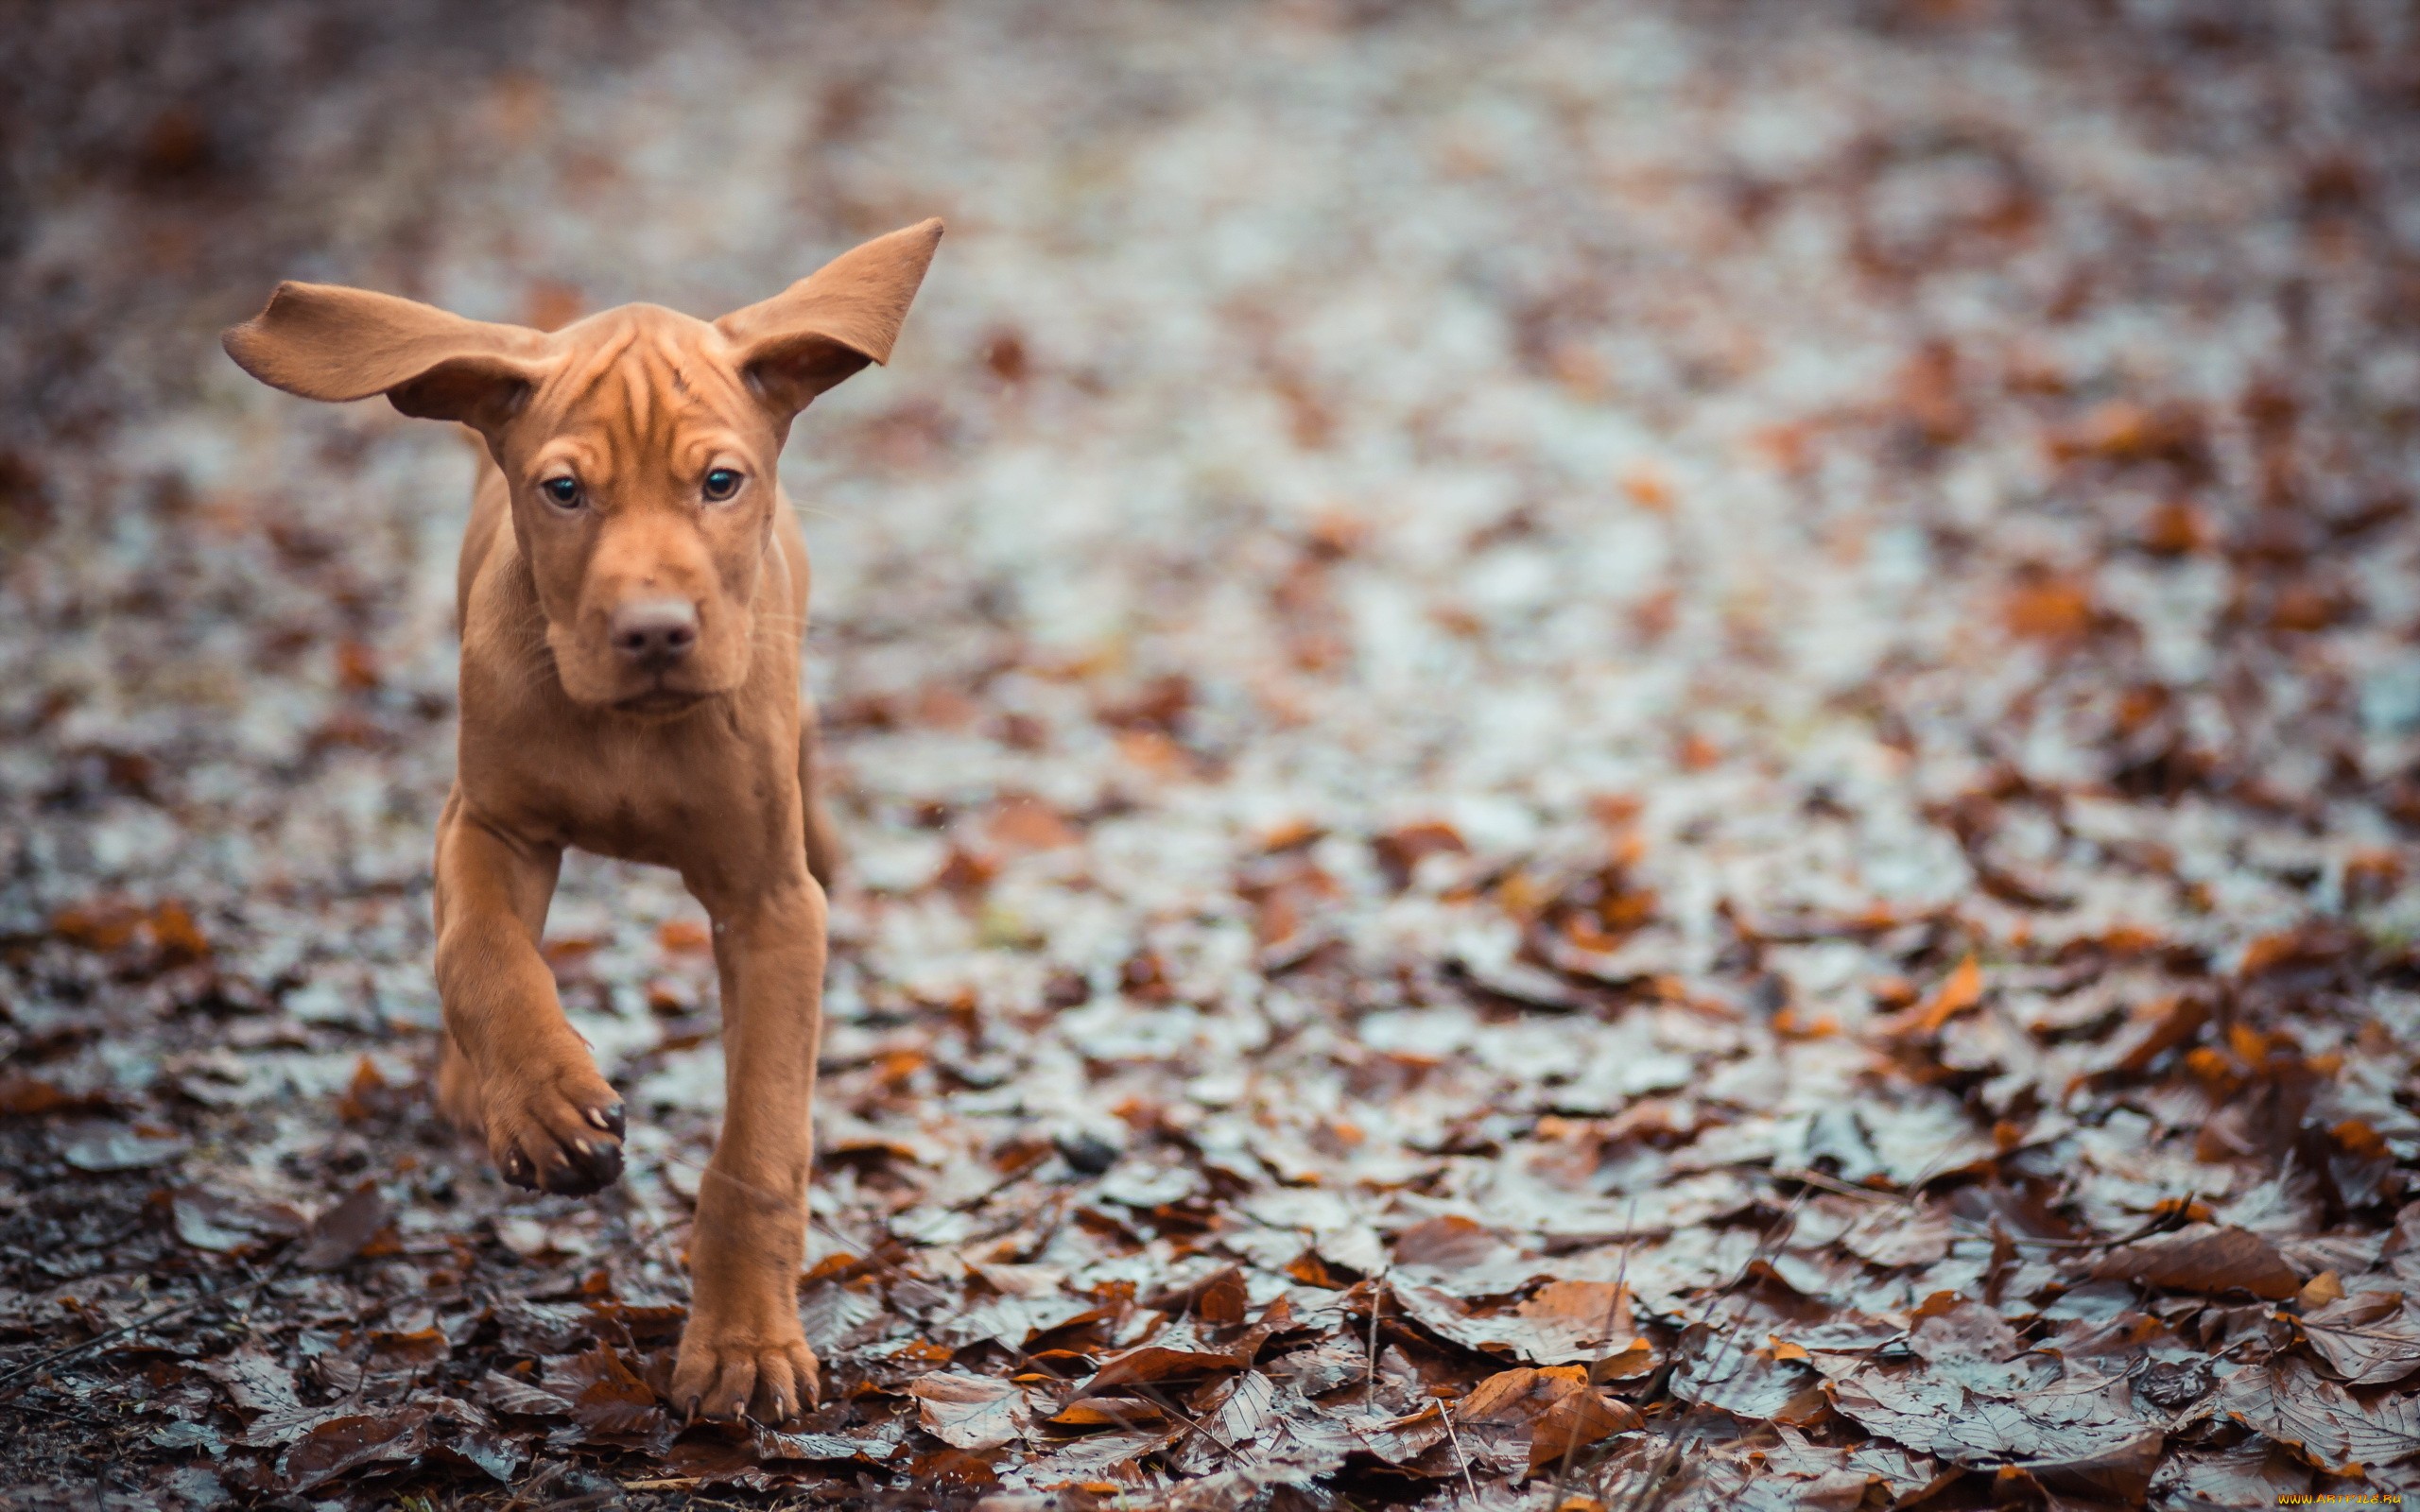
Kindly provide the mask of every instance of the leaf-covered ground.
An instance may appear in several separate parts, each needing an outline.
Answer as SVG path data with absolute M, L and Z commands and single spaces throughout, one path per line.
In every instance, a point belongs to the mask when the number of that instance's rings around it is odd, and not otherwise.
M 2420 30 L 2397 4 L 1799 3 L 734 6 L 82 4 L 19 9 L 2 29 L 0 270 L 0 1462 L 10 1505 L 1343 1507 L 2243 1506 L 2420 1488 Z M 594 1202 L 511 1194 L 429 1115 L 428 847 L 452 757 L 451 574 L 471 463 L 457 438 L 372 405 L 320 410 L 251 385 L 211 345 L 284 275 L 354 282 L 535 324 L 640 297 L 709 315 L 766 295 L 855 240 L 935 213 L 952 226 L 898 354 L 803 421 L 788 463 L 819 566 L 812 649 L 854 859 L 837 911 L 806 1318 L 831 1389 L 804 1434 L 682 1432 L 653 1393 L 683 1314 L 684 1223 L 722 1096 L 702 917 L 666 876 L 589 860 L 571 867 L 549 930 L 565 1003 L 634 1110 L 630 1178 Z

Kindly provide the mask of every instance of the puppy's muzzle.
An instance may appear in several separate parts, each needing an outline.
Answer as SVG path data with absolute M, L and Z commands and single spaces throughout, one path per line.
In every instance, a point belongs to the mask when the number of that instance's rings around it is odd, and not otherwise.
M 616 653 L 631 666 L 658 673 L 677 665 L 691 653 L 699 638 L 699 615 L 693 603 L 677 599 L 650 599 L 623 604 L 614 611 L 609 629 L 610 641 Z

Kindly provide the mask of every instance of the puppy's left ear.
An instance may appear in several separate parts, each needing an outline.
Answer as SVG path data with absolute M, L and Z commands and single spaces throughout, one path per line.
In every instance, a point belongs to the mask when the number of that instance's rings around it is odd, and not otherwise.
M 302 397 L 328 402 L 348 402 L 384 393 L 396 409 L 408 416 L 458 421 L 495 438 L 520 410 L 545 371 L 549 338 L 528 328 L 475 321 L 406 299 L 353 288 L 289 282 L 280 284 L 261 315 L 222 334 L 223 348 L 243 369 L 268 385 Z
M 737 350 L 738 365 L 753 389 L 785 421 L 821 394 L 872 363 L 885 363 L 942 233 L 943 224 L 938 217 L 873 239 L 843 254 L 778 296 L 724 316 L 715 325 Z

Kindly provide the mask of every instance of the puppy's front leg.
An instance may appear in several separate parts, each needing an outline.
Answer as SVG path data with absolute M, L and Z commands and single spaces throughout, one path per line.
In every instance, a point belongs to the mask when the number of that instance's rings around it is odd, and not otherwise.
M 775 885 L 704 900 L 713 915 L 722 994 L 728 1093 L 723 1131 L 700 1187 L 690 1250 L 694 1297 L 672 1380 L 675 1406 L 715 1418 L 786 1422 L 820 1395 L 819 1366 L 799 1325 L 796 1290 L 804 1250 L 812 1149 L 811 1105 L 820 1036 L 820 1000 L 825 962 L 826 898 L 821 885 L 804 870 L 803 854 Z
M 457 790 L 441 819 L 436 869 L 436 970 L 447 1032 L 439 1082 L 440 1103 L 451 1122 L 484 1138 L 502 1176 L 514 1184 L 562 1194 L 590 1194 L 615 1180 L 622 1171 L 623 1106 L 562 1013 L 553 975 L 538 948 L 561 861 L 561 850 L 514 843 L 473 816 Z

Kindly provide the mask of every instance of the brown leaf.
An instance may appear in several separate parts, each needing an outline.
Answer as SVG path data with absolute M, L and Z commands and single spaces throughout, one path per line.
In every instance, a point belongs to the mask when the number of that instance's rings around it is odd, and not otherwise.
M 2238 967 L 2238 976 L 2246 981 L 2283 971 L 2329 965 L 2360 950 L 2360 940 L 2349 931 L 2332 923 L 2321 922 L 2256 937 L 2246 948 Z
M 919 1401 L 919 1423 L 948 1444 L 963 1450 L 991 1449 L 1022 1438 L 1031 1424 L 1025 1390 L 1013 1383 L 994 1378 L 966 1376 L 936 1371 L 918 1379 L 908 1390 Z
M 195 1248 L 210 1252 L 238 1255 L 249 1253 L 275 1242 L 299 1237 L 309 1228 L 300 1213 L 285 1204 L 254 1201 L 213 1193 L 199 1187 L 176 1188 L 170 1198 L 171 1222 L 180 1241 Z
M 998 1484 L 998 1474 L 990 1458 L 978 1450 L 947 1447 L 912 1454 L 899 1468 L 913 1485 L 943 1491 L 968 1492 L 988 1490 Z
M 1389 1288 L 1404 1312 L 1436 1336 L 1475 1350 L 1509 1352 L 1538 1365 L 1557 1365 L 1586 1361 L 1594 1357 L 1594 1347 L 1586 1341 L 1598 1331 L 1599 1323 L 1582 1324 L 1564 1316 L 1478 1315 L 1445 1292 L 1398 1281 Z
M 1979 1004 L 1982 995 L 1983 980 L 1978 958 L 1970 953 L 1944 981 L 1931 997 L 1906 1025 L 1905 1033 L 1921 1036 L 1936 1035 L 1954 1017 Z
M 295 1262 L 304 1269 L 330 1270 L 341 1266 L 374 1246 L 389 1223 L 389 1210 L 374 1183 L 365 1183 L 340 1203 L 320 1215 L 311 1225 L 309 1241 Z M 391 1235 L 382 1235 L 391 1243 Z
M 987 827 L 988 838 L 996 846 L 1011 851 L 1034 851 L 1060 849 L 1078 844 L 1082 837 L 1057 812 L 1040 799 L 1027 795 L 1014 795 L 1002 798 Z
M 200 1373 L 219 1382 L 235 1407 L 248 1412 L 269 1413 L 299 1406 L 298 1385 L 291 1370 L 281 1361 L 268 1354 L 257 1344 L 249 1342 L 237 1349 L 199 1366 Z
M 358 1058 L 354 1074 L 345 1093 L 337 1104 L 337 1116 L 346 1123 L 365 1122 L 390 1108 L 393 1105 L 392 1091 L 370 1057 L 365 1054 Z
M 1087 1396 L 1075 1400 L 1047 1420 L 1052 1424 L 1068 1427 L 1114 1426 L 1130 1429 L 1160 1427 L 1168 1421 L 1167 1413 L 1158 1405 L 1134 1398 Z
M 2313 1487 L 2313 1471 L 2289 1449 L 2256 1434 L 2239 1445 L 2215 1450 L 2189 1445 L 2179 1450 L 2169 1464 L 2163 1485 L 2174 1487 L 2179 1503 L 2218 1507 L 2266 1508 L 2298 1504 L 2288 1499 L 2307 1496 Z
M 2120 1075 L 2135 1076 L 2146 1074 L 2163 1054 L 2193 1042 L 2209 1016 L 2209 1002 L 2196 994 L 2168 999 L 2136 1019 L 2135 1022 L 2118 1036 L 2104 1065 Z
M 1145 1345 L 1110 1358 L 1085 1386 L 1087 1394 L 1096 1394 L 1113 1385 L 1146 1383 L 1196 1379 L 1220 1371 L 1241 1368 L 1250 1362 L 1238 1352 L 1227 1350 L 1197 1350 Z
M 68 1109 L 94 1109 L 106 1106 L 106 1100 L 96 1094 L 72 1093 L 48 1081 L 21 1074 L 0 1074 L 0 1116 L 29 1117 Z
M 655 1393 L 611 1347 L 599 1345 L 550 1368 L 549 1385 L 568 1398 L 571 1417 L 586 1433 L 592 1441 L 614 1441 L 646 1435 L 668 1421 L 658 1403 Z
M 2126 1506 L 2141 1506 L 2161 1461 L 2165 1435 L 2152 1430 L 2122 1444 L 2082 1458 L 2035 1460 L 2020 1465 L 2050 1487 L 2093 1498 L 2096 1503 L 2112 1503 Z
M 2010 1360 L 2023 1349 L 2016 1333 L 1996 1310 L 1954 1294 L 1938 1294 L 1916 1311 L 1908 1344 L 1913 1351 L 1929 1362 L 1970 1361 L 1992 1363 Z
M 1491 1375 L 1453 1405 L 1453 1415 L 1460 1421 L 1530 1423 L 1561 1399 L 1583 1387 L 1586 1374 L 1579 1366 L 1544 1368 L 1519 1367 Z
M 752 1423 L 753 1448 L 760 1460 L 790 1460 L 842 1461 L 881 1457 L 881 1445 L 826 1433 L 786 1433 Z
M 1649 1374 L 1655 1366 L 1656 1355 L 1651 1344 L 1644 1338 L 1635 1338 L 1625 1349 L 1592 1361 L 1588 1368 L 1588 1378 L 1594 1383 L 1629 1380 Z
M 2002 608 L 2008 628 L 2018 637 L 2064 642 L 2080 637 L 2091 627 L 2095 608 L 2088 587 L 2072 580 L 2049 577 L 2022 584 L 2010 592 Z
M 1443 1405 L 1431 1402 L 1399 1418 L 1372 1421 L 1364 1418 L 1354 1426 L 1361 1447 L 1391 1464 L 1402 1466 L 1413 1461 L 1448 1437 L 1449 1428 Z
M 664 1461 L 664 1468 L 674 1474 L 669 1480 L 625 1482 L 628 1489 L 689 1489 L 697 1486 L 735 1486 L 754 1491 L 770 1491 L 796 1484 L 796 1476 L 763 1466 L 753 1443 L 691 1436 L 674 1446 Z
M 2098 1279 L 2127 1280 L 2166 1289 L 2211 1294 L 2238 1290 L 2266 1299 L 2282 1299 L 2295 1295 L 2301 1282 L 2269 1240 L 2242 1228 L 2195 1225 L 2177 1233 L 2115 1248 L 2094 1266 L 2091 1274 Z
M 1897 1377 L 1870 1372 L 1832 1384 L 1837 1408 L 1867 1431 L 1958 1465 L 1981 1469 L 2014 1464 L 2031 1470 L 2113 1462 L 2131 1465 L 2140 1453 L 2135 1441 L 2159 1434 L 2122 1413 L 2100 1392 L 2043 1392 L 2015 1401 L 1976 1394 L 1933 1372 Z
M 1083 1435 L 1060 1444 L 1050 1455 L 1030 1462 L 1028 1473 L 1043 1485 L 1073 1480 L 1091 1482 L 1115 1476 L 1138 1459 L 1167 1447 L 1184 1429 L 1139 1429 L 1130 1431 L 1121 1429 Z
M 130 1125 L 110 1122 L 88 1122 L 60 1132 L 60 1155 L 67 1165 L 76 1170 L 99 1174 L 112 1174 L 144 1169 L 178 1159 L 189 1149 L 190 1142 L 173 1130 L 142 1124 Z
M 572 1403 L 564 1395 L 520 1377 L 489 1370 L 478 1382 L 476 1391 L 478 1399 L 496 1411 L 529 1416 L 568 1417 Z
M 2308 1462 L 2327 1474 L 2358 1475 L 2367 1468 L 2394 1463 L 2420 1452 L 2420 1406 L 2410 1397 L 2385 1396 L 2367 1405 L 2297 1358 L 2280 1356 L 2262 1364 L 2246 1366 L 2224 1381 L 2221 1400 L 2224 1410 L 2234 1418 L 2297 1451 Z
M 1773 1350 L 1731 1348 L 1718 1342 L 1702 1341 L 1671 1377 L 1671 1390 L 1677 1399 L 1720 1408 L 1737 1418 L 1801 1422 L 1821 1415 L 1821 1401 L 1809 1392 L 1820 1390 L 1821 1377 L 1805 1358 L 1781 1357 Z
M 1222 1327 L 1239 1325 L 1246 1319 L 1250 1295 L 1241 1267 L 1231 1265 L 1191 1283 L 1152 1294 L 1142 1298 L 1139 1305 L 1168 1314 L 1191 1314 L 1205 1322 Z
M 2198 412 L 2181 402 L 2153 408 L 2135 401 L 2119 399 L 2103 403 L 2049 438 L 2052 455 L 2064 463 L 2092 458 L 2123 464 L 2163 459 L 2189 469 L 2204 465 L 2205 425 Z
M 49 921 L 51 933 L 60 939 L 84 950 L 101 953 L 115 951 L 133 942 L 146 920 L 143 912 L 123 899 L 103 901 L 56 911 Z
M 212 947 L 199 930 L 189 910 L 182 902 L 172 900 L 160 903 L 153 911 L 150 920 L 152 936 L 164 966 L 183 965 L 206 959 L 212 954 Z
M 369 1367 L 373 1370 L 405 1370 L 444 1360 L 450 1353 L 450 1343 L 444 1332 L 432 1328 L 408 1332 L 374 1332 L 370 1335 L 371 1352 Z
M 1201 1475 L 1220 1467 L 1240 1468 L 1258 1463 L 1264 1456 L 1252 1446 L 1262 1435 L 1276 1409 L 1277 1389 L 1272 1380 L 1257 1371 L 1248 1371 L 1234 1377 L 1198 1402 L 1201 1430 L 1179 1440 L 1171 1452 L 1171 1466 L 1182 1473 Z
M 2318 1310 L 2342 1299 L 2345 1295 L 2341 1277 L 2333 1270 L 2325 1270 L 2314 1276 L 2300 1288 L 2295 1299 L 2297 1305 L 2304 1310 Z
M 2211 539 L 2212 532 L 2202 512 L 2187 500 L 2173 498 L 2154 507 L 2146 518 L 2140 539 L 2142 549 L 2160 556 L 2181 556 L 2203 550 Z
M 467 1402 L 450 1397 L 439 1397 L 425 1402 L 430 1409 L 431 1456 L 441 1463 L 449 1459 L 477 1469 L 499 1482 L 509 1482 L 529 1455 L 514 1436 L 499 1429 L 483 1412 Z
M 1611 1281 L 1558 1280 L 1549 1282 L 1515 1307 L 1515 1314 L 1523 1317 L 1564 1319 L 1582 1326 L 1584 1341 L 1595 1343 L 1630 1334 L 1634 1326 L 1629 1290 Z
M 1841 1246 L 1873 1264 L 1892 1268 L 1931 1264 L 1945 1257 L 1955 1234 L 1947 1211 L 1921 1206 L 1881 1208 L 1854 1226 L 1841 1239 Z
M 428 1449 L 427 1422 L 431 1410 L 424 1406 L 406 1406 L 394 1410 L 338 1418 L 319 1425 L 288 1450 L 278 1465 L 290 1491 L 307 1490 L 365 1465 L 417 1461 Z
M 1242 1325 L 1245 1320 L 1249 1304 L 1249 1293 L 1239 1267 L 1229 1267 L 1205 1283 L 1195 1302 L 1196 1314 L 1205 1322 L 1223 1328 Z
M 1534 1475 L 1543 1468 L 1560 1461 L 1565 1453 L 1599 1441 L 1611 1435 L 1642 1428 L 1645 1422 L 1636 1410 L 1625 1402 L 1589 1388 L 1569 1393 L 1553 1402 L 1537 1419 L 1532 1435 L 1528 1473 Z
M 1379 864 L 1392 885 L 1399 889 L 1407 885 L 1419 862 L 1433 854 L 1465 854 L 1469 848 L 1456 830 L 1441 821 L 1409 826 L 1377 837 L 1373 843 Z
M 2306 1314 L 2298 1320 L 2304 1337 L 2332 1370 L 2349 1384 L 2388 1384 L 2401 1380 L 2420 1366 L 2420 1337 L 2403 1318 L 2403 1297 L 2401 1293 L 2365 1292 Z
M 1395 1240 L 1393 1250 L 1395 1263 L 1446 1269 L 1462 1268 L 1485 1263 L 1504 1247 L 1503 1242 L 1490 1229 L 1469 1218 L 1458 1215 L 1443 1215 L 1423 1221 L 1402 1231 Z

